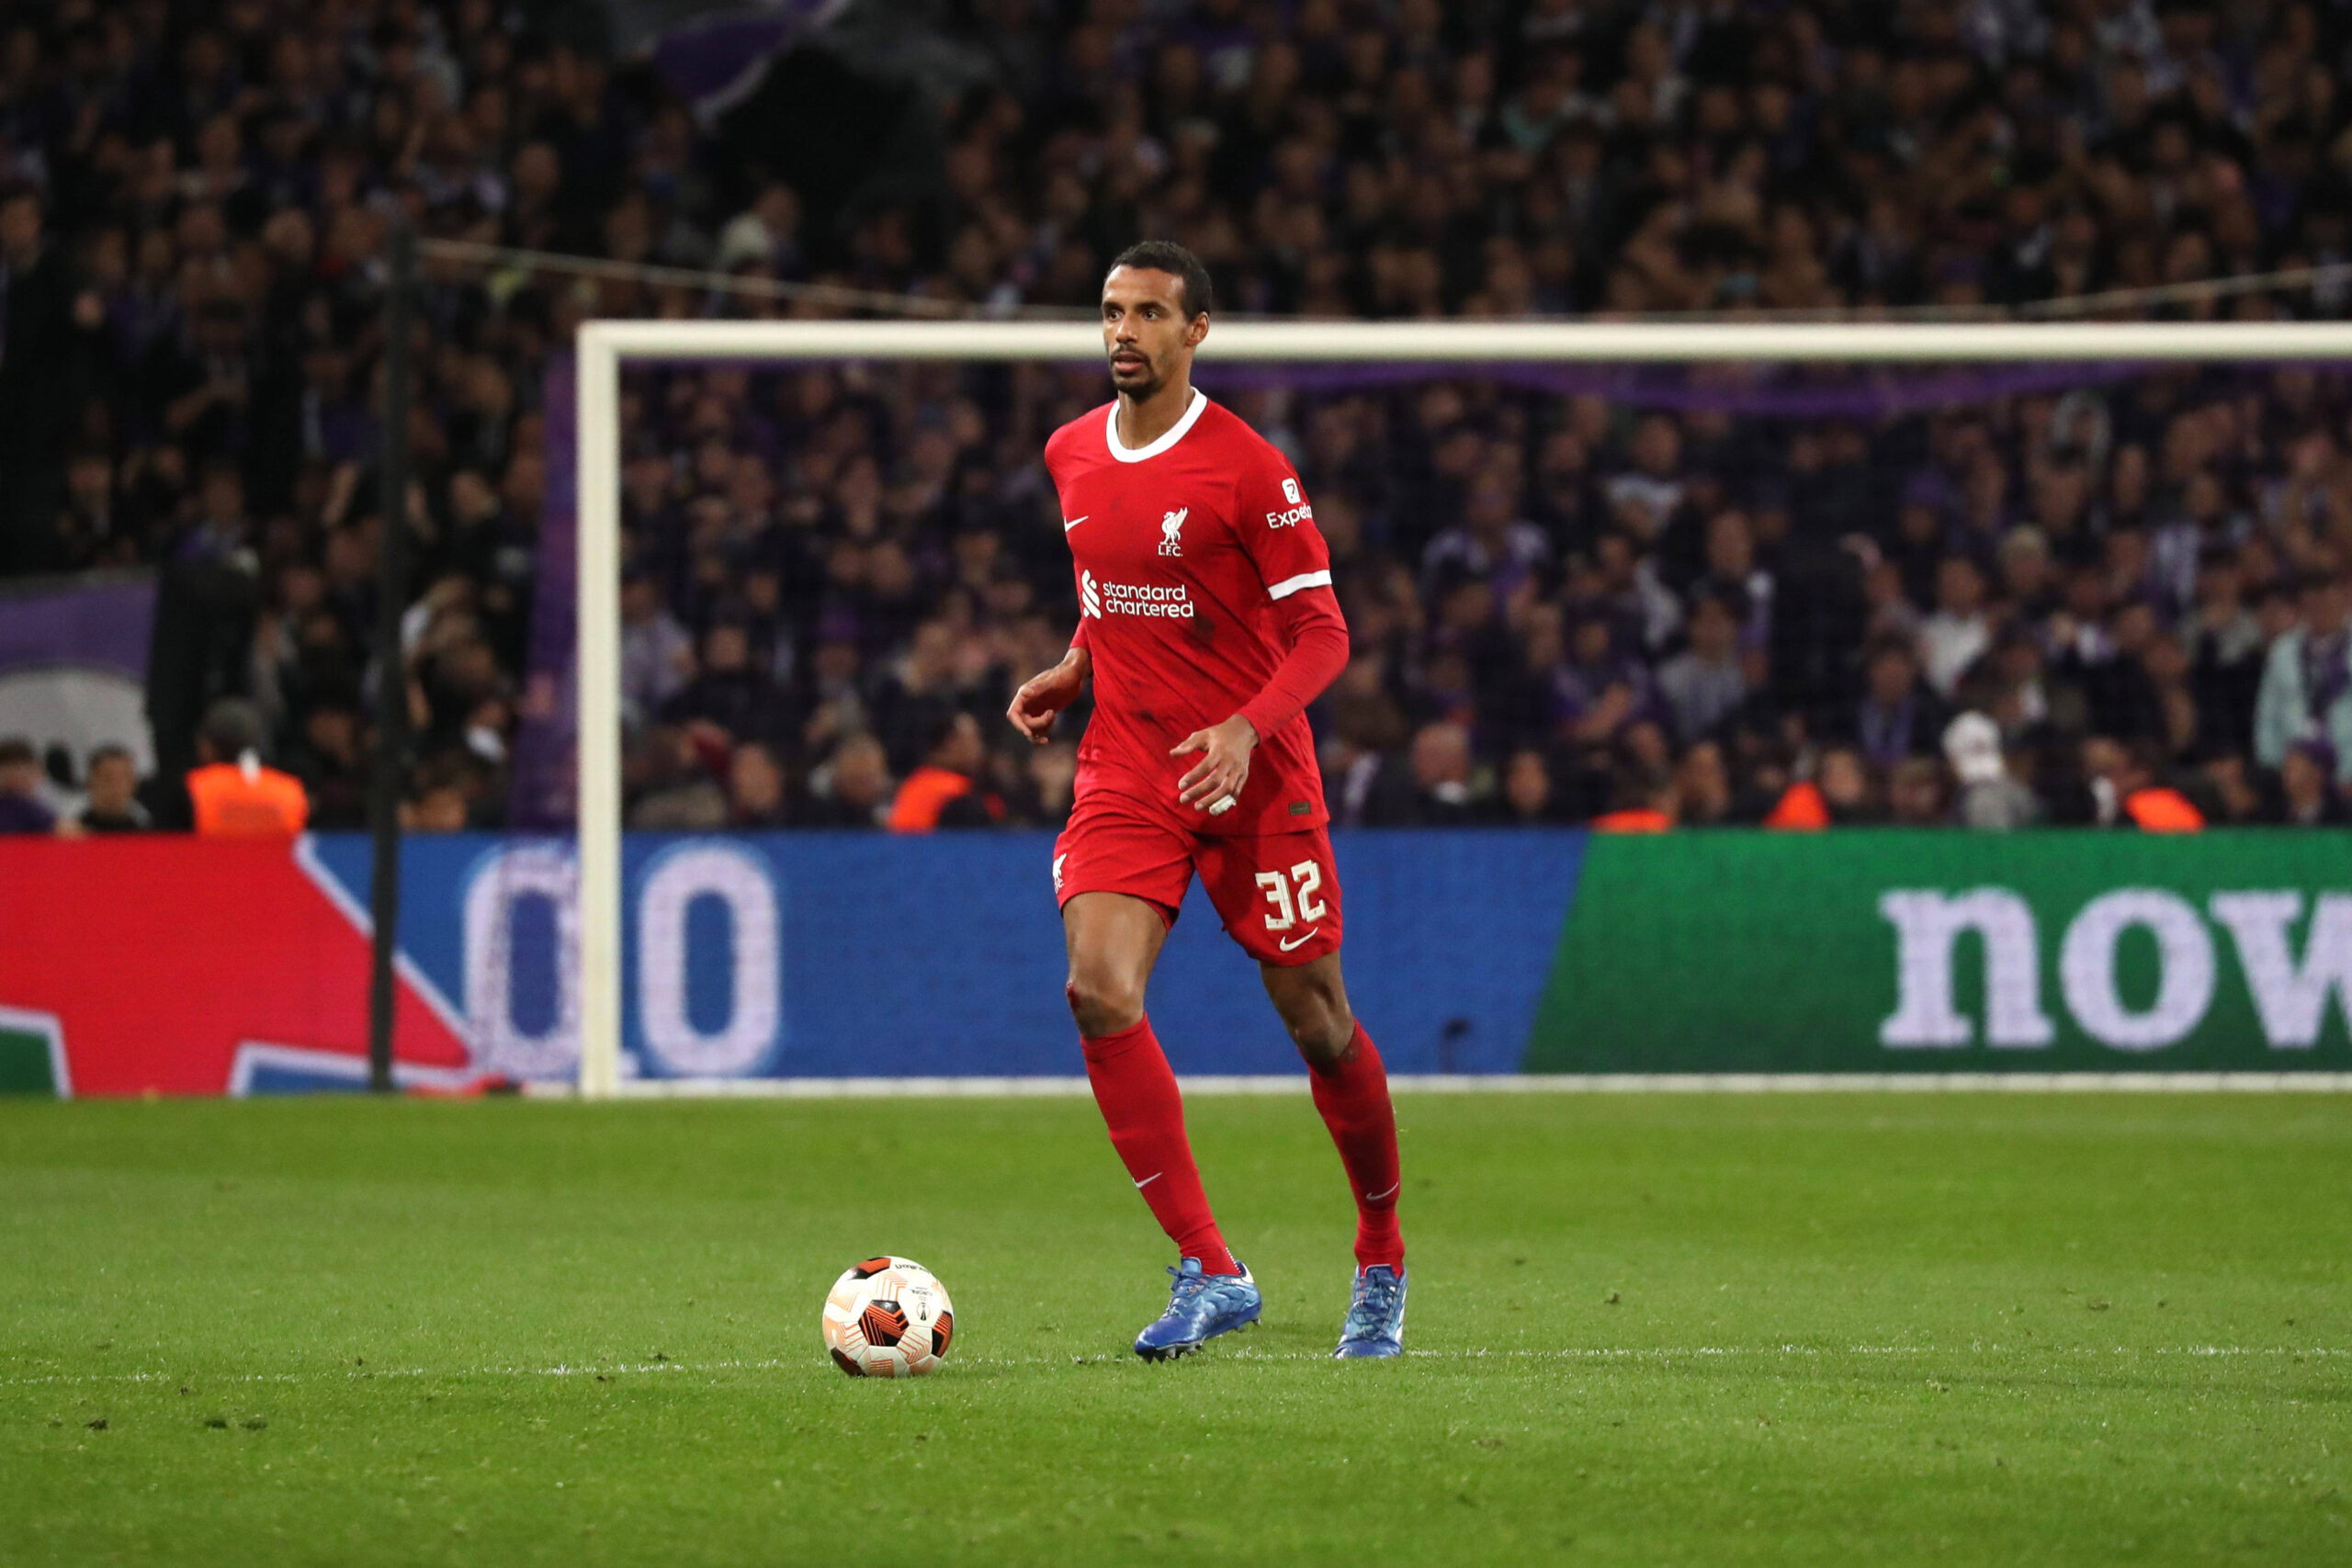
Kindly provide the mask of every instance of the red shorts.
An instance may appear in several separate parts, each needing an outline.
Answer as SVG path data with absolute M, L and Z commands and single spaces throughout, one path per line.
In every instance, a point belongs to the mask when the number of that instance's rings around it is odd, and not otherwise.
M 1342 934 L 1341 902 L 1328 832 L 1323 827 L 1261 837 L 1192 834 L 1114 795 L 1097 793 L 1080 800 L 1055 845 L 1052 869 L 1058 904 L 1089 891 L 1125 894 L 1150 901 L 1171 927 L 1196 869 L 1228 934 L 1255 960 L 1294 967 L 1339 951 Z

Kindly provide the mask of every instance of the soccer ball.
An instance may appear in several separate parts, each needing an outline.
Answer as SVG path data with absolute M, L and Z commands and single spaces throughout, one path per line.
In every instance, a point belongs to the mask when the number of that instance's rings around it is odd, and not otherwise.
M 927 1375 L 935 1370 L 948 1349 L 953 1333 L 952 1305 L 944 1286 L 921 1265 L 902 1258 L 884 1256 L 868 1258 L 843 1273 L 831 1290 L 822 1311 L 821 1333 L 833 1360 L 847 1375 L 899 1378 Z

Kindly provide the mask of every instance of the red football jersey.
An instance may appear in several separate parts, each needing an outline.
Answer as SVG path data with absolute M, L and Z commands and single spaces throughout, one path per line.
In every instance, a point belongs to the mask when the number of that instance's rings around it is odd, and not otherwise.
M 1217 816 L 1180 803 L 1176 785 L 1201 753 L 1169 754 L 1188 735 L 1228 719 L 1260 693 L 1290 649 L 1280 600 L 1331 582 L 1329 553 L 1292 465 L 1243 421 L 1198 391 L 1175 425 L 1147 447 L 1122 446 L 1113 403 L 1059 428 L 1046 445 L 1046 463 L 1057 490 L 1080 598 L 1081 633 L 1091 655 L 1096 708 L 1080 748 L 1077 795 L 1114 790 L 1200 831 L 1227 835 L 1282 833 L 1328 822 L 1311 728 L 1302 715 L 1260 739 L 1237 807 Z

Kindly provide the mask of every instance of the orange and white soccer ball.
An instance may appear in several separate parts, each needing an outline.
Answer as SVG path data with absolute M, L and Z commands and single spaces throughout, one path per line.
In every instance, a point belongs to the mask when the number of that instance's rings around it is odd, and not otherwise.
M 924 1267 L 903 1258 L 884 1256 L 868 1258 L 843 1273 L 830 1292 L 822 1312 L 821 1334 L 834 1362 L 848 1375 L 901 1378 L 926 1375 L 934 1371 L 949 1348 L 954 1329 L 951 1301 L 944 1285 Z

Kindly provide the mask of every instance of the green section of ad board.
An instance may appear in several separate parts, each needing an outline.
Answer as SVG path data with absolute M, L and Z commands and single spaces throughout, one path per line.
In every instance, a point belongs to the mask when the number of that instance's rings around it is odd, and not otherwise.
M 2240 831 L 2174 838 L 2086 830 L 1991 836 L 1935 830 L 1852 829 L 1826 833 L 1703 832 L 1593 839 L 1529 1043 L 1524 1066 L 1532 1072 L 2341 1071 L 2352 1066 L 2352 833 Z

